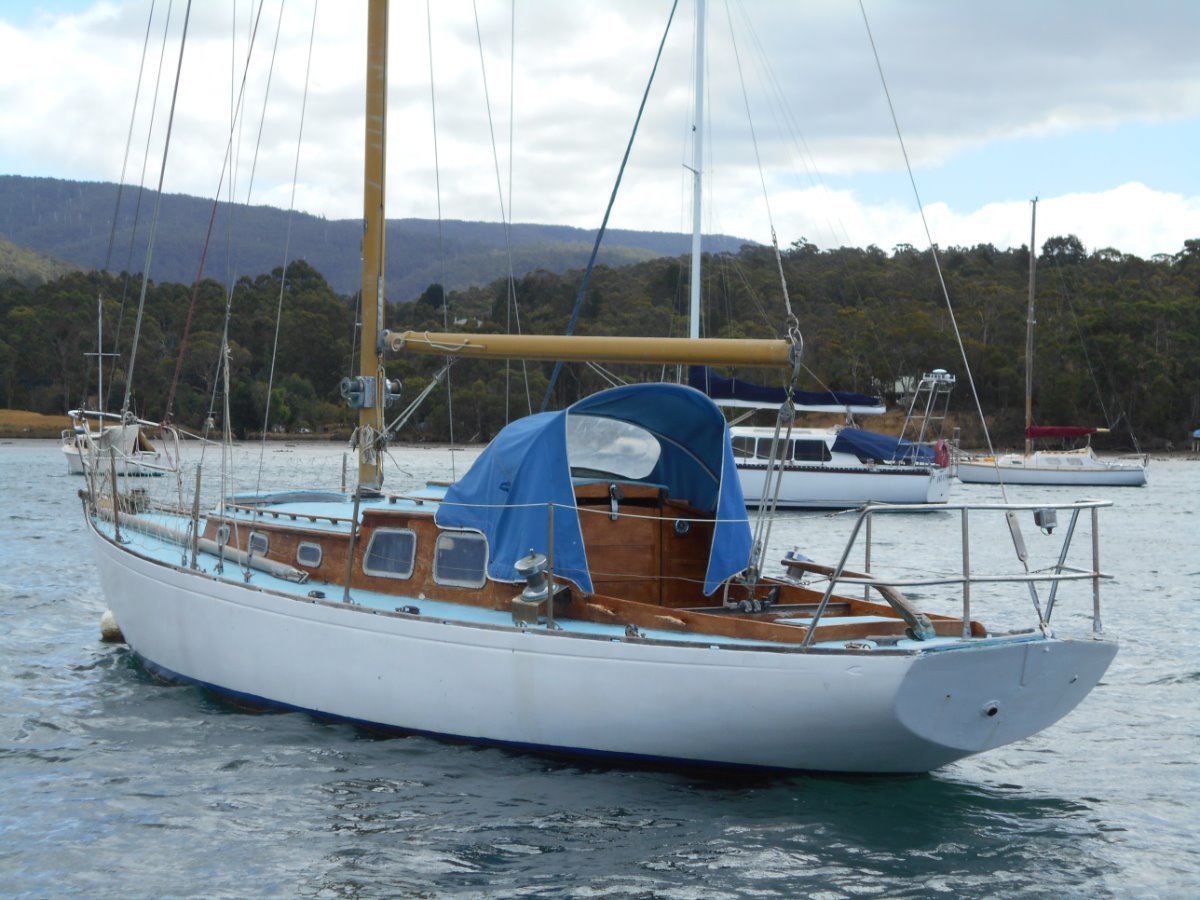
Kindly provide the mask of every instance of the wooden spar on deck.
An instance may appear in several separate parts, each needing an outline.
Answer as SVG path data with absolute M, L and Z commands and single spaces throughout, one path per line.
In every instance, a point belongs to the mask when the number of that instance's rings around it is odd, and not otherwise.
M 406 331 L 387 335 L 387 347 L 394 352 L 490 359 L 558 360 L 568 362 L 636 363 L 735 366 L 792 369 L 792 345 L 785 340 L 743 339 L 534 335 L 439 333 Z

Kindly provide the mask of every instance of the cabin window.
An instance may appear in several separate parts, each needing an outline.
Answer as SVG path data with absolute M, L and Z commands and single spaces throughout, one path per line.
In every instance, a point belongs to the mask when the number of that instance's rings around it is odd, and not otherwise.
M 486 580 L 487 544 L 486 538 L 477 532 L 457 531 L 446 531 L 439 534 L 436 542 L 433 573 L 435 581 L 440 584 L 463 587 L 482 587 Z
M 296 557 L 297 564 L 311 568 L 319 567 L 323 557 L 323 551 L 321 545 L 314 542 L 302 542 L 297 546 Z
M 248 544 L 250 552 L 254 555 L 259 556 L 266 556 L 269 546 L 269 539 L 266 534 L 258 532 L 251 532 L 249 536 Z
M 378 529 L 373 533 L 364 558 L 363 571 L 369 575 L 401 579 L 409 579 L 413 573 L 416 539 L 416 533 L 409 529 Z
M 732 448 L 735 458 L 749 458 L 754 456 L 755 446 L 755 439 L 751 437 L 741 436 L 734 436 L 732 439 Z
M 806 462 L 822 462 L 831 460 L 831 454 L 825 440 L 810 440 L 794 440 L 792 458 L 797 461 Z
M 769 460 L 771 456 L 771 446 L 774 438 L 763 438 L 758 440 L 756 456 L 761 459 Z
M 219 545 L 227 545 L 229 541 L 230 529 L 228 525 L 220 525 L 217 530 L 216 540 Z

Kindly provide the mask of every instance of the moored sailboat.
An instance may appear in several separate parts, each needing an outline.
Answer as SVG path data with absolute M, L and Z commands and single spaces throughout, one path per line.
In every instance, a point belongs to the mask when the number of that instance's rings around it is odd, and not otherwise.
M 901 504 L 942 504 L 948 501 L 951 481 L 948 444 L 939 436 L 930 441 L 929 423 L 943 419 L 954 377 L 942 369 L 924 375 L 914 393 L 900 438 L 847 425 L 828 427 L 793 426 L 781 434 L 775 427 L 742 425 L 735 419 L 730 431 L 738 474 L 748 506 L 775 505 L 780 508 L 839 509 L 857 508 L 871 502 Z M 714 399 L 719 406 L 745 410 L 777 411 L 788 398 L 787 392 L 720 377 L 706 369 L 692 369 L 691 383 Z M 792 391 L 790 401 L 795 412 L 846 415 L 881 415 L 886 409 L 881 398 L 841 391 Z
M 1067 504 L 1054 566 L 1009 577 L 1008 589 L 1033 597 L 1033 627 L 996 631 L 974 617 L 970 587 L 997 581 L 963 565 L 947 580 L 926 574 L 900 582 L 846 567 L 851 548 L 828 570 L 789 559 L 787 572 L 764 575 L 769 544 L 751 532 L 726 421 L 711 399 L 685 384 L 640 384 L 614 388 L 507 425 L 458 483 L 385 491 L 381 456 L 390 435 L 383 413 L 397 386 L 383 375 L 387 352 L 454 356 L 771 367 L 796 379 L 799 347 L 786 340 L 724 340 L 389 333 L 382 327 L 387 2 L 371 0 L 369 12 L 361 371 L 343 391 L 359 408 L 357 480 L 351 491 L 296 489 L 221 497 L 207 512 L 181 477 L 174 500 L 150 500 L 116 478 L 92 480 L 82 496 L 102 586 L 130 647 L 152 671 L 245 701 L 423 734 L 595 757 L 767 769 L 919 773 L 1034 734 L 1073 710 L 1099 681 L 1117 650 L 1101 631 L 1099 551 L 1079 562 L 1069 555 L 1077 520 L 1097 525 L 1100 503 Z M 1071 583 L 1091 589 L 1091 631 L 1077 639 L 1055 636 L 1050 619 Z M 907 584 L 960 584 L 962 605 L 952 613 L 918 609 L 900 590 Z M 869 535 L 871 519 L 908 508 L 866 508 L 854 536 Z M 956 507 L 967 535 L 968 508 Z
M 1147 457 L 1103 459 L 1090 446 L 1091 435 L 1108 430 L 1100 427 L 1039 425 L 1033 424 L 1033 362 L 1037 257 L 1036 244 L 1036 197 L 1032 203 L 1025 371 L 1025 442 L 1023 451 L 987 456 L 962 455 L 955 463 L 956 476 L 965 483 L 1101 486 L 1144 486 L 1147 482 Z M 1034 441 L 1048 439 L 1081 439 L 1089 441 L 1085 446 L 1062 450 L 1038 449 Z

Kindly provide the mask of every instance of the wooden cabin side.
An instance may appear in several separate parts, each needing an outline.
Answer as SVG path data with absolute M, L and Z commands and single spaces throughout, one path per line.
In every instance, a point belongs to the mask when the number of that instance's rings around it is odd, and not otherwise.
M 617 500 L 617 519 L 613 519 L 608 485 L 587 485 L 581 505 L 581 525 L 597 592 L 585 596 L 573 587 L 559 598 L 556 615 L 586 621 L 795 644 L 803 641 L 823 592 L 786 581 L 767 579 L 761 593 L 778 587 L 775 605 L 758 613 L 724 609 L 722 595 L 703 596 L 703 578 L 712 537 L 712 523 L 692 518 L 694 510 L 676 501 L 666 501 L 657 488 L 640 485 Z M 506 611 L 524 586 L 490 580 L 482 571 L 471 584 L 446 584 L 434 574 L 434 555 L 438 541 L 464 536 L 482 539 L 479 533 L 442 529 L 435 524 L 432 511 L 385 507 L 364 509 L 355 543 L 350 587 L 414 599 L 423 598 Z M 204 535 L 215 542 L 219 526 L 229 526 L 228 546 L 245 549 L 252 533 L 266 537 L 266 558 L 296 567 L 328 585 L 345 583 L 350 533 L 304 523 L 304 517 L 264 513 L 250 529 L 245 521 L 209 516 Z M 815 640 L 857 640 L 875 635 L 902 636 L 907 626 L 890 605 L 835 596 L 816 632 Z M 380 574 L 367 563 L 375 537 L 389 534 L 411 535 L 411 565 L 401 565 L 398 573 Z M 961 634 L 961 619 L 930 615 L 939 636 Z M 320 561 L 306 566 L 301 547 L 320 547 Z M 973 621 L 971 631 L 977 637 L 986 631 Z M 859 617 L 872 617 L 876 621 L 852 621 Z

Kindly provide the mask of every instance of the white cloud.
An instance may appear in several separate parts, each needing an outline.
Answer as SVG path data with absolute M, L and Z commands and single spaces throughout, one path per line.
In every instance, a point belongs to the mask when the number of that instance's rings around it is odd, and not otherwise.
M 1148 122 L 1200 119 L 1200 4 L 1107 2 L 1045 5 L 1029 0 L 990 5 L 866 0 L 867 13 L 918 182 L 971 154 L 1011 141 Z M 511 214 L 514 219 L 595 227 L 603 214 L 669 9 L 668 0 L 594 0 L 569 4 L 532 0 L 517 4 L 514 23 L 505 4 L 478 3 L 492 121 L 486 118 L 476 23 L 469 4 L 435 5 L 433 31 L 442 215 L 497 221 L 501 184 L 508 205 L 511 137 Z M 735 73 L 743 72 L 776 226 L 783 244 L 804 236 L 820 245 L 926 243 L 857 6 L 730 0 L 739 53 L 731 54 L 725 4 L 710 3 L 709 108 L 714 117 L 705 168 L 712 199 L 708 228 L 760 240 L 768 237 L 762 188 Z M 0 168 L 14 173 L 113 181 L 119 175 L 146 24 L 147 3 L 96 3 L 78 15 L 34 16 L 20 27 L 0 21 Z M 299 208 L 337 218 L 359 215 L 363 7 L 321 3 L 296 197 Z M 1074 233 L 1090 247 L 1114 246 L 1140 255 L 1177 252 L 1185 238 L 1199 235 L 1195 164 L 1180 147 L 1178 167 L 1137 176 L 1117 167 L 1073 193 L 1043 198 L 1047 234 Z M 205 3 L 193 7 L 165 189 L 208 196 L 216 189 L 230 126 L 231 76 L 245 58 L 252 6 L 243 3 L 235 25 L 225 4 Z M 687 227 L 691 5 L 681 4 L 610 225 L 671 231 Z M 389 214 L 432 217 L 437 211 L 425 4 L 394 0 L 390 99 Z M 312 6 L 289 0 L 285 12 L 251 201 L 288 205 Z M 927 206 L 933 240 L 943 245 L 1027 243 L 1025 195 L 1039 178 L 994 166 L 972 179 L 981 197 L 970 210 L 944 192 Z M 279 5 L 269 0 L 263 8 L 239 137 L 238 197 L 244 200 Z M 176 9 L 166 46 L 153 147 L 161 146 L 182 14 Z M 162 42 L 164 3 L 151 29 L 149 69 L 140 104 L 147 109 Z M 127 178 L 140 174 L 147 116 L 142 112 Z M 896 177 L 893 190 L 864 190 L 854 179 Z M 816 188 L 824 178 L 838 178 L 838 190 Z M 510 68 L 510 39 L 515 31 L 517 65 Z M 1087 152 L 1101 158 L 1108 150 L 1097 142 Z M 146 162 L 155 180 L 159 150 Z

